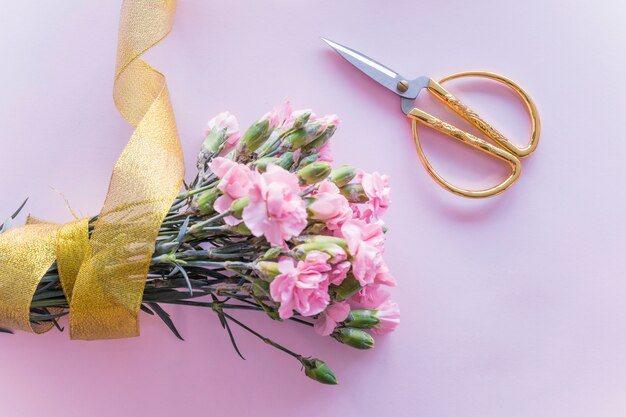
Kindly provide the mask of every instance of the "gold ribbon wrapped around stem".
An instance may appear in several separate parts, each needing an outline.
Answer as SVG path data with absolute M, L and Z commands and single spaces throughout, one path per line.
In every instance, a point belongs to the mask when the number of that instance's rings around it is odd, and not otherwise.
M 184 173 L 183 157 L 164 76 L 139 57 L 166 36 L 171 29 L 175 6 L 174 0 L 124 0 L 121 14 L 114 98 L 119 111 L 136 129 L 115 165 L 105 202 L 89 239 L 87 219 L 77 220 L 62 226 L 47 224 L 26 225 L 0 235 L 0 325 L 33 332 L 42 332 L 48 329 L 31 325 L 29 313 L 33 295 L 42 277 L 56 258 L 62 285 L 70 307 L 70 330 L 72 339 L 105 339 L 137 336 L 139 332 L 138 318 L 146 277 L 160 226 L 181 186 Z

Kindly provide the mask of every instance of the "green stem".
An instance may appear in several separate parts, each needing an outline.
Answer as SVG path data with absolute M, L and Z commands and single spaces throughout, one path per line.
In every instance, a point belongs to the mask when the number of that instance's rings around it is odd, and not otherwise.
M 255 331 L 235 318 L 224 312 L 222 312 L 223 316 L 230 320 L 263 341 L 263 342 L 276 348 L 288 354 L 301 361 L 302 356 L 290 350 L 268 338 Z
M 195 189 L 189 190 L 178 195 L 176 199 L 183 200 L 194 195 L 210 189 L 213 187 L 213 184 L 209 184 Z

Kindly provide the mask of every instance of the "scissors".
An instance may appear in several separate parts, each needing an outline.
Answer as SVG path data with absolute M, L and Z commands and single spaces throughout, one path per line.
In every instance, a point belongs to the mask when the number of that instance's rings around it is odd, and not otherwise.
M 538 144 L 540 132 L 540 123 L 538 111 L 533 101 L 521 87 L 511 80 L 501 75 L 484 71 L 469 71 L 454 74 L 437 81 L 425 76 L 409 80 L 370 58 L 352 49 L 327 39 L 321 38 L 332 48 L 351 64 L 377 82 L 401 97 L 401 109 L 412 122 L 412 131 L 417 152 L 422 163 L 433 179 L 444 188 L 457 195 L 473 198 L 480 198 L 493 196 L 503 192 L 519 178 L 521 171 L 520 158 L 526 157 L 534 152 Z M 489 188 L 478 190 L 469 190 L 454 185 L 442 177 L 433 167 L 426 157 L 420 143 L 417 127 L 418 123 L 428 126 L 461 142 L 508 163 L 511 168 L 511 174 L 499 184 Z M 490 79 L 503 84 L 511 89 L 520 97 L 529 113 L 531 124 L 531 138 L 526 146 L 518 147 L 442 86 L 444 82 L 464 77 L 480 77 Z M 414 106 L 414 102 L 424 88 L 451 109 L 485 134 L 494 144 L 488 142 L 458 128 Z

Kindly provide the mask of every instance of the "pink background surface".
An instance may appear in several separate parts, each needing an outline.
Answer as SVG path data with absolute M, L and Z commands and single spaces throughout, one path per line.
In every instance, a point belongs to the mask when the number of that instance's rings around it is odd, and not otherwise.
M 288 96 L 296 107 L 311 107 L 319 113 L 338 113 L 344 121 L 333 142 L 337 161 L 387 173 L 392 177 L 393 205 L 386 216 L 389 231 L 387 259 L 400 285 L 393 292 L 402 309 L 403 322 L 396 333 L 379 339 L 374 351 L 358 352 L 290 323 L 278 324 L 256 314 L 244 313 L 237 316 L 297 351 L 325 359 L 339 375 L 339 387 L 319 386 L 301 375 L 298 363 L 238 330 L 236 335 L 247 360 L 238 360 L 216 318 L 209 311 L 169 308 L 187 342 L 178 342 L 158 320 L 142 315 L 142 337 L 129 340 L 72 343 L 66 334 L 0 336 L 0 413 L 4 416 L 203 416 L 207 415 L 256 416 L 375 416 L 492 417 L 619 416 L 626 415 L 626 246 L 625 139 L 621 121 L 626 113 L 626 86 L 619 77 L 626 69 L 624 50 L 626 3 L 615 1 L 528 0 L 524 1 L 456 0 L 434 1 L 228 1 L 180 0 L 173 34 L 146 57 L 167 76 L 190 172 L 207 119 L 223 110 L 232 111 L 246 125 Z M 103 201 L 111 169 L 132 130 L 116 111 L 111 98 L 119 2 L 47 2 L 27 0 L 4 3 L 0 21 L 0 144 L 1 217 L 6 217 L 25 196 L 30 196 L 29 212 L 62 222 L 70 219 L 61 199 L 49 187 L 61 189 L 76 210 L 95 215 Z M 460 70 L 485 69 L 505 74 L 525 85 L 542 111 L 543 133 L 538 152 L 526 161 L 520 182 L 499 198 L 479 201 L 460 199 L 436 187 L 419 164 L 398 99 L 353 70 L 318 39 L 322 35 L 359 49 L 411 78 L 420 75 L 443 76 Z M 494 184 L 504 173 L 504 168 L 440 136 L 423 133 L 428 153 L 447 176 L 467 185 Z M 451 89 L 520 142 L 528 133 L 527 120 L 512 95 L 481 81 L 451 85 Z

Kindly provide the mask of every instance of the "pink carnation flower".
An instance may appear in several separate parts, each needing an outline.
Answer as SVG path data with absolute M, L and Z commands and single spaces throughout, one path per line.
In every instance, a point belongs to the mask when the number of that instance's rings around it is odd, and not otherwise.
M 351 266 L 350 262 L 346 261 L 342 261 L 333 265 L 331 272 L 329 274 L 329 278 L 330 284 L 337 285 L 341 285 L 341 284 L 347 276 L 348 271 L 349 271 Z
M 265 114 L 260 120 L 268 119 L 270 126 L 270 130 L 280 126 L 284 124 L 286 120 L 291 118 L 292 110 L 290 102 L 287 100 L 280 107 L 276 108 L 272 111 Z
M 309 109 L 299 109 L 301 110 L 290 111 L 283 124 L 283 129 L 288 129 L 292 128 L 295 122 L 298 118 L 299 117 L 308 112 L 312 113 L 311 114 L 309 118 L 309 120 L 314 120 L 317 118 L 315 114 Z
M 388 207 L 390 203 L 390 194 L 389 179 L 387 175 L 382 175 L 377 172 L 371 174 L 367 173 L 363 174 L 360 181 L 372 207 L 375 214 L 378 215 L 382 214 Z
M 352 210 L 348 201 L 344 196 L 340 194 L 339 188 L 333 183 L 329 181 L 325 181 L 320 184 L 318 190 L 314 193 L 315 200 L 310 204 L 309 208 L 313 213 L 313 219 L 324 221 L 328 230 L 335 230 L 352 217 Z
M 209 164 L 210 169 L 220 180 L 217 187 L 223 194 L 214 202 L 214 208 L 218 213 L 222 213 L 230 209 L 232 202 L 237 199 L 248 195 L 253 183 L 255 173 L 244 164 L 240 164 L 225 158 L 219 157 L 213 159 Z M 239 224 L 241 221 L 232 216 L 228 216 L 224 219 L 227 224 L 234 225 Z
M 280 303 L 279 316 L 283 319 L 287 319 L 293 316 L 293 309 L 304 316 L 313 316 L 323 311 L 329 303 L 330 299 L 328 288 L 329 283 L 327 275 L 331 268 L 327 262 L 330 255 L 317 251 L 310 251 L 305 259 L 296 263 L 290 258 L 282 258 L 277 265 L 280 273 L 270 284 L 270 294 L 273 300 Z
M 368 205 L 351 204 L 351 208 L 353 213 L 353 218 L 362 220 L 368 223 L 376 223 L 376 219 L 373 211 Z
M 299 195 L 300 190 L 297 175 L 273 164 L 269 164 L 265 173 L 256 175 L 252 186 L 249 191 L 250 204 L 244 208 L 242 217 L 246 225 L 255 236 L 264 236 L 272 245 L 279 246 L 292 237 L 300 234 L 307 224 L 307 216 L 305 203 Z
M 330 114 L 332 115 L 326 115 L 320 118 L 315 119 L 320 125 L 324 127 L 324 131 L 328 126 L 332 125 L 336 127 L 340 124 L 340 120 L 338 116 L 334 114 Z
M 377 276 L 384 268 L 384 262 L 382 257 L 384 242 L 384 235 L 381 227 L 376 224 L 367 224 L 363 220 L 353 219 L 343 224 L 340 231 L 340 235 L 346 240 L 352 259 L 352 268 L 354 276 L 361 285 L 365 285 L 374 283 Z
M 327 162 L 333 163 L 334 159 L 333 154 L 332 155 L 331 147 L 329 142 L 326 142 L 318 151 L 318 161 Z
M 391 295 L 380 285 L 373 284 L 362 287 L 358 292 L 348 299 L 348 302 L 353 309 L 375 309 L 384 302 L 390 299 Z
M 371 331 L 377 334 L 386 334 L 392 332 L 399 325 L 400 321 L 400 315 L 399 306 L 394 302 L 389 299 L 377 307 L 376 310 L 378 311 L 377 317 L 380 321 Z
M 346 302 L 331 303 L 320 315 L 314 326 L 315 331 L 322 336 L 328 336 L 333 332 L 337 324 L 345 320 L 349 314 L 350 310 L 350 306 Z
M 325 130 L 328 126 L 332 125 L 336 127 L 340 124 L 340 120 L 338 116 L 333 114 L 319 117 L 309 109 L 299 109 L 301 110 L 292 111 L 288 113 L 282 128 L 288 129 L 292 127 L 297 119 L 301 116 L 306 113 L 311 113 L 308 120 L 310 122 L 314 122 L 319 125 L 320 131 Z
M 396 286 L 397 283 L 394 277 L 390 273 L 389 269 L 386 263 L 383 260 L 383 262 L 376 274 L 374 279 L 374 283 L 379 284 L 390 286 Z
M 224 153 L 233 148 L 238 142 L 241 135 L 236 117 L 228 112 L 222 112 L 209 121 L 207 125 L 207 133 L 214 129 L 224 129 L 226 134 L 226 139 L 223 152 Z

